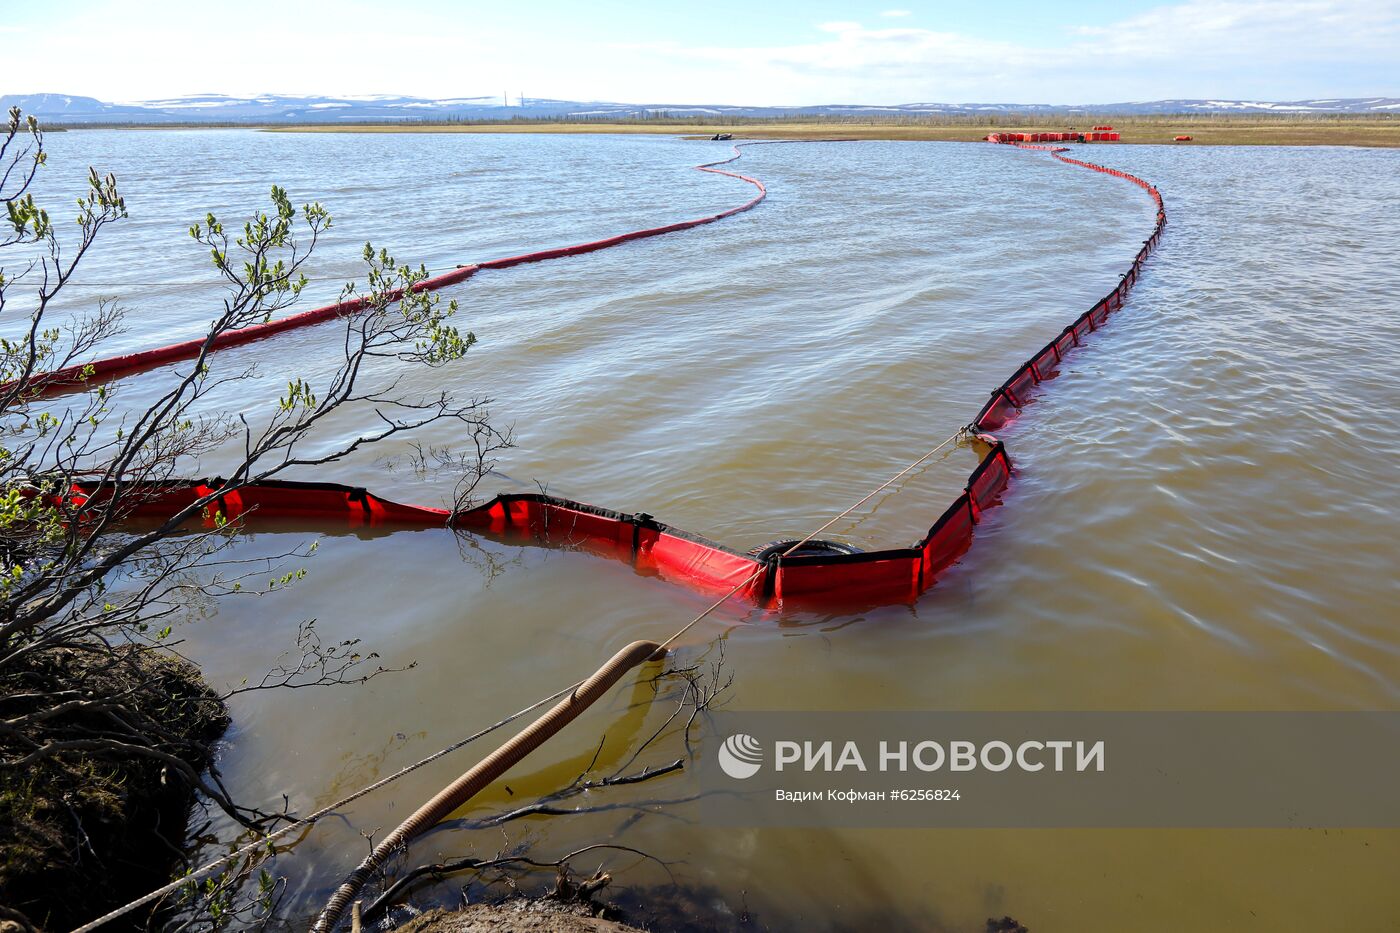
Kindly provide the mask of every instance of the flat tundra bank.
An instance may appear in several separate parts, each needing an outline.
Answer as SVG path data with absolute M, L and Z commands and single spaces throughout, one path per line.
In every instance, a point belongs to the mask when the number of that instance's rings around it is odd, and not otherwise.
M 1122 136 L 1117 144 L 1226 145 L 1339 145 L 1389 148 L 1400 147 L 1400 119 L 1380 118 L 1179 118 L 1143 119 L 1087 116 L 1062 122 L 1029 121 L 1015 118 L 990 123 L 760 121 L 731 124 L 701 124 L 660 121 L 640 121 L 619 123 L 530 121 L 491 123 L 456 123 L 273 126 L 262 127 L 271 132 L 320 133 L 486 133 L 665 134 L 708 137 L 720 133 L 732 133 L 737 138 L 802 139 L 838 136 L 874 140 L 980 141 L 991 131 L 1011 129 L 1020 132 L 1061 132 L 1073 127 L 1082 131 L 1095 124 L 1111 123 Z M 1192 136 L 1190 142 L 1175 142 L 1174 136 Z

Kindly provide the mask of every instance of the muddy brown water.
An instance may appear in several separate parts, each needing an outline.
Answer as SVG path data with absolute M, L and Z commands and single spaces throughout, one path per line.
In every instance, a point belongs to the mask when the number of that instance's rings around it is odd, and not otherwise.
M 1004 435 L 1019 470 L 1003 506 L 988 513 L 969 555 L 917 603 L 850 613 L 761 613 L 733 604 L 693 633 L 680 658 L 713 660 L 721 642 L 735 709 L 1393 709 L 1400 700 L 1396 455 L 1400 455 L 1400 328 L 1393 273 L 1400 260 L 1400 154 L 1386 150 L 1100 147 L 1088 156 L 1157 182 L 1167 199 L 1170 229 L 1124 309 Z M 771 190 L 761 208 L 710 227 L 574 259 L 480 275 L 452 292 L 480 343 L 460 364 L 429 374 L 405 373 L 405 390 L 486 396 L 517 438 L 486 491 L 548 491 L 660 519 L 743 548 L 810 530 L 969 420 L 1005 376 L 1109 287 L 1151 228 L 1151 203 L 1129 184 L 998 146 L 866 141 L 755 148 L 739 163 Z M 1357 830 L 715 830 L 684 802 L 659 811 L 611 811 L 482 831 L 439 831 L 414 848 L 415 859 L 488 852 L 526 841 L 548 856 L 604 837 L 672 860 L 676 881 L 706 893 L 696 910 L 715 925 L 746 910 L 772 929 L 979 929 L 985 917 L 1012 914 L 1036 931 L 1348 929 L 1396 917 L 1400 833 Z M 705 606 L 706 598 L 586 554 L 427 531 L 325 535 L 304 579 L 284 594 L 195 607 L 179 634 L 215 683 L 232 683 L 277 661 L 302 619 L 316 618 L 326 638 L 360 638 L 388 664 L 418 666 L 353 688 L 242 696 L 221 759 L 231 786 L 247 800 L 320 805 L 586 674 L 626 641 L 667 635 Z M 273 181 L 329 205 L 338 223 L 316 269 L 320 298 L 354 275 L 365 238 L 434 269 L 713 212 L 750 196 L 747 185 L 689 170 L 721 145 L 656 138 L 455 135 L 291 136 L 238 132 L 92 133 L 55 135 L 46 191 L 69 193 L 89 163 L 122 175 L 134 218 L 88 263 L 86 295 L 117 293 L 132 310 L 127 349 L 185 337 L 210 316 L 207 261 L 182 232 L 207 209 L 246 214 Z M 289 916 L 309 915 L 366 848 L 361 832 L 385 832 L 475 757 L 464 751 L 357 804 L 276 861 L 289 880 Z M 599 761 L 618 766 L 669 711 L 625 688 L 469 808 L 480 817 L 570 781 L 607 733 Z M 954 450 L 829 534 L 869 549 L 914 541 L 956 494 L 975 458 Z M 257 377 L 215 395 L 210 407 L 260 417 L 289 377 L 330 373 L 337 354 L 334 327 L 305 330 L 220 355 L 222 366 L 258 365 Z M 314 476 L 361 484 L 403 501 L 443 504 L 445 481 L 408 470 L 399 441 Z M 589 803 L 681 798 L 694 791 L 686 774 L 588 797 Z M 276 554 L 310 538 L 288 530 L 249 534 L 240 555 Z M 606 862 L 638 888 L 669 880 L 656 866 L 615 855 Z M 139 405 L 160 383 L 153 374 L 125 380 L 121 404 Z M 369 425 L 364 415 L 336 419 L 332 441 Z M 681 754 L 674 740 L 646 758 L 664 764 Z

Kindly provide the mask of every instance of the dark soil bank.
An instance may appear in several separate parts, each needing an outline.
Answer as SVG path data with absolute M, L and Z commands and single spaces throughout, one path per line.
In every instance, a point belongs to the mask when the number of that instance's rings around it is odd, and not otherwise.
M 587 905 L 571 904 L 548 898 L 534 899 L 521 898 L 496 905 L 478 904 L 456 911 L 432 910 L 397 928 L 396 933 L 641 933 L 636 928 L 592 915 L 593 911 Z
M 124 697 L 126 706 L 159 727 L 148 743 L 157 754 L 170 754 L 200 773 L 210 764 L 213 744 L 229 723 L 222 704 L 193 667 L 172 656 L 119 649 L 113 652 L 55 651 L 39 657 L 0 684 L 0 720 L 33 711 L 25 697 L 59 689 L 73 692 L 73 710 L 54 717 L 46 729 L 47 743 L 65 743 L 64 752 L 39 752 L 0 733 L 2 760 L 22 764 L 0 768 L 0 920 L 55 931 L 68 930 L 168 881 L 180 863 L 194 790 L 170 771 L 172 763 L 144 754 L 86 747 L 92 739 L 112 735 L 115 725 L 100 698 Z
M 642 933 L 637 928 L 593 915 L 596 909 L 586 904 L 568 903 L 549 898 L 530 899 L 520 898 L 496 905 L 478 904 L 455 911 L 434 909 L 397 928 L 395 933 Z M 1010 917 L 986 920 L 985 933 L 1030 933 L 1029 929 Z M 652 928 L 657 933 L 665 933 L 658 928 Z

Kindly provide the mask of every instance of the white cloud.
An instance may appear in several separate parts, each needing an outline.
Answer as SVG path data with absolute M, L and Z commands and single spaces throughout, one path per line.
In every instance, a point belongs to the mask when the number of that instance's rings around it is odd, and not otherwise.
M 881 12 L 879 15 L 887 18 L 897 18 L 906 17 L 911 15 L 911 11 L 904 9 L 889 9 Z
M 1351 54 L 1388 49 L 1393 57 L 1400 37 L 1400 5 L 1393 0 L 1305 0 L 1301 2 L 1189 0 L 1179 5 L 1159 7 L 1107 26 L 1077 27 L 1076 34 L 1100 44 L 1116 55 L 1153 57 L 1231 53 L 1261 54 L 1263 63 L 1283 57 L 1306 61 L 1335 53 Z
M 767 89 L 769 100 L 809 103 L 838 101 L 882 104 L 915 101 L 991 101 L 1093 103 L 1178 97 L 1256 97 L 1278 99 L 1313 97 L 1320 92 L 1351 96 L 1400 93 L 1400 70 L 1394 55 L 1400 44 L 1400 0 L 1225 0 L 1189 0 L 1104 25 L 1072 28 L 1067 41 L 1033 45 L 910 26 L 871 27 L 851 20 L 817 24 L 820 37 L 808 42 L 760 47 L 698 47 L 670 44 L 665 51 L 668 64 L 708 66 L 726 87 L 749 89 L 744 96 L 725 98 L 755 104 L 753 88 Z

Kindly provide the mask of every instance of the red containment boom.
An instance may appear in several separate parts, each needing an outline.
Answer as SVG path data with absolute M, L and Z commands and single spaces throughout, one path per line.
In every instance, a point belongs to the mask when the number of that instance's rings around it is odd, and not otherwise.
M 983 512 L 999 504 L 1013 470 L 1003 443 L 988 435 L 1014 418 L 1043 383 L 1057 377 L 1062 360 L 1085 342 L 1119 308 L 1165 229 L 1162 195 L 1149 182 L 1126 172 L 1067 157 L 1068 148 L 1021 144 L 1028 134 L 992 133 L 986 140 L 1047 152 L 1064 163 L 1122 179 L 1142 188 L 1157 206 L 1155 226 L 1114 289 L 1081 314 L 996 388 L 966 430 L 979 441 L 983 453 L 963 491 L 918 541 L 906 547 L 859 553 L 796 553 L 762 560 L 657 521 L 645 513 L 624 513 L 541 494 L 505 494 L 479 506 L 457 512 L 390 501 L 361 488 L 328 483 L 297 482 L 231 483 L 216 479 L 145 484 L 125 518 L 166 520 L 190 508 L 206 521 L 288 519 L 322 528 L 452 527 L 471 530 L 509 541 L 571 547 L 632 564 L 638 572 L 709 592 L 732 591 L 760 605 L 850 606 L 911 602 L 968 549 Z M 759 189 L 752 199 L 721 213 L 595 241 L 474 264 L 418 284 L 426 291 L 461 282 L 482 269 L 500 269 L 610 248 L 630 241 L 699 226 L 751 209 L 766 196 L 758 179 L 716 168 L 740 158 L 740 146 L 730 159 L 699 165 L 699 169 L 740 179 Z M 35 377 L 36 392 L 51 391 L 198 355 L 201 340 L 94 362 L 89 378 L 77 367 Z M 216 348 L 258 339 L 286 330 L 354 313 L 362 306 L 347 302 L 226 334 Z M 111 485 L 75 484 L 68 497 L 80 521 L 85 508 L 99 509 L 112 490 Z

